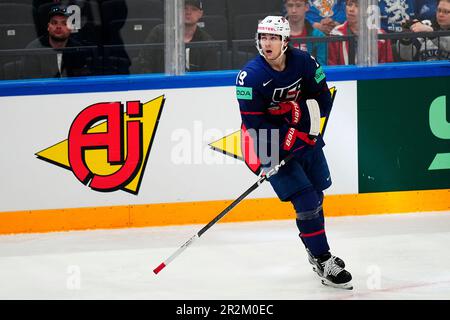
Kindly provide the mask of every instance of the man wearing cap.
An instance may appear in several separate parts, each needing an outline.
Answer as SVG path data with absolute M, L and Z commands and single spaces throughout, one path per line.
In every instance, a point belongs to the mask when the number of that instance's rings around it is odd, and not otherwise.
M 203 5 L 201 0 L 185 0 L 184 17 L 184 43 L 187 44 L 192 42 L 215 41 L 204 29 L 199 28 L 197 24 L 203 15 Z M 211 47 L 204 46 L 200 47 L 194 47 L 190 48 L 186 45 L 186 71 L 195 71 L 214 70 L 218 68 L 215 50 Z M 153 49 L 142 49 L 139 59 L 142 66 L 143 72 L 147 72 L 160 73 L 164 72 L 164 54 L 163 50 Z M 162 24 L 153 28 L 148 37 L 146 38 L 145 43 L 164 43 L 164 38 L 165 26 Z
M 42 36 L 34 40 L 27 45 L 26 49 L 38 49 L 51 48 L 55 50 L 57 54 L 50 54 L 46 51 L 41 54 L 36 51 L 24 57 L 24 69 L 26 77 L 59 77 L 88 75 L 89 71 L 86 60 L 87 60 L 86 52 L 78 52 L 62 50 L 66 48 L 80 47 L 84 45 L 71 37 L 71 28 L 67 21 L 70 15 L 64 6 L 53 6 L 48 13 L 49 19 L 47 26 L 48 34 Z

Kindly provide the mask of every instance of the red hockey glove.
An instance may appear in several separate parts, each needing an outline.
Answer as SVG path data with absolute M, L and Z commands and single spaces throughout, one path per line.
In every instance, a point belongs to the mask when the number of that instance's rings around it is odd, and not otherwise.
M 295 156 L 301 156 L 308 148 L 313 146 L 316 144 L 317 138 L 308 134 L 304 132 L 299 131 L 294 128 L 290 128 L 287 133 L 284 140 L 283 147 L 282 145 L 283 150 L 294 153 Z
M 301 116 L 301 112 L 300 107 L 298 103 L 294 101 L 286 101 L 284 102 L 279 102 L 277 106 L 268 109 L 269 114 L 274 115 L 284 115 L 287 121 L 290 126 L 294 126 L 298 124 L 300 122 Z

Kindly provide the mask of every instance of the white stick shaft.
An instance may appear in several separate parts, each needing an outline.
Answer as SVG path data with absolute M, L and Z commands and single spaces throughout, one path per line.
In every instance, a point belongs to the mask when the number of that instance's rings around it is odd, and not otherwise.
M 190 245 L 197 239 L 198 239 L 198 235 L 196 234 L 193 236 L 187 241 L 168 258 L 164 262 L 165 265 L 167 265 L 174 259 L 179 255 Z
M 179 255 L 190 245 L 197 239 L 199 238 L 198 234 L 196 234 L 193 236 L 187 241 L 176 251 L 168 258 L 163 262 L 156 268 L 152 271 L 156 274 L 157 274 L 164 268 L 173 260 Z

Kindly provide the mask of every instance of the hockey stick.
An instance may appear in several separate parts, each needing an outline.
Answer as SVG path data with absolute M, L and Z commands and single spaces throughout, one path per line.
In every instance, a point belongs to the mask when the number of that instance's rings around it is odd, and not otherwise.
M 256 189 L 265 181 L 270 177 L 278 172 L 279 168 L 284 165 L 293 158 L 293 154 L 289 154 L 286 158 L 273 168 L 263 175 L 249 188 L 240 196 L 235 200 L 197 233 L 188 240 L 176 251 L 168 258 L 152 271 L 157 274 L 186 249 L 190 245 L 199 238 L 210 228 L 222 218 L 230 211 L 249 194 Z

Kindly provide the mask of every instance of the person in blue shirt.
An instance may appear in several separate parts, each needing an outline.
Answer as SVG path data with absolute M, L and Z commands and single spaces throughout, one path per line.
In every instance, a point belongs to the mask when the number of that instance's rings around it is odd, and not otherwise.
M 284 0 L 284 4 L 286 11 L 286 18 L 288 19 L 290 27 L 290 45 L 301 50 L 308 51 L 322 65 L 326 65 L 327 61 L 327 42 L 320 42 L 306 41 L 308 37 L 325 37 L 324 33 L 317 29 L 313 28 L 311 24 L 305 19 L 306 14 L 310 8 L 308 0 Z
M 257 25 L 256 42 L 259 55 L 247 63 L 239 73 L 236 79 L 236 92 L 242 120 L 242 141 L 249 143 L 243 147 L 244 159 L 251 170 L 256 173 L 263 173 L 286 160 L 284 165 L 278 167 L 277 173 L 267 178 L 280 200 L 291 202 L 296 212 L 296 224 L 314 271 L 320 276 L 323 284 L 345 289 L 352 289 L 351 274 L 347 271 L 343 260 L 331 254 L 324 227 L 323 200 L 323 191 L 331 186 L 331 178 L 326 159 L 322 149 L 325 144 L 320 133 L 320 118 L 329 115 L 332 105 L 331 95 L 321 65 L 308 53 L 289 46 L 290 27 L 288 21 L 283 16 L 267 16 Z
M 311 23 L 313 27 L 321 31 L 327 35 L 329 35 L 332 29 L 338 25 L 342 24 L 346 20 L 345 7 L 345 0 L 309 0 L 310 4 L 310 8 L 306 14 L 306 19 Z

